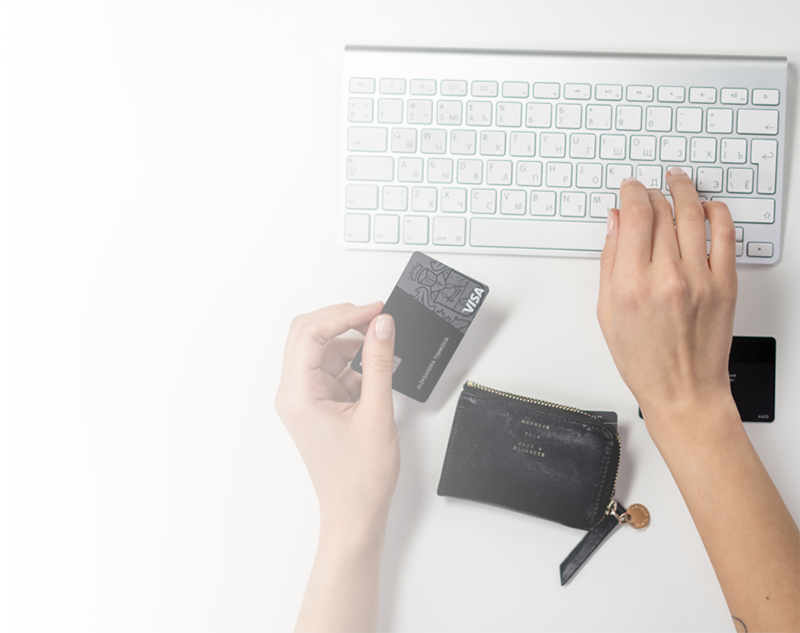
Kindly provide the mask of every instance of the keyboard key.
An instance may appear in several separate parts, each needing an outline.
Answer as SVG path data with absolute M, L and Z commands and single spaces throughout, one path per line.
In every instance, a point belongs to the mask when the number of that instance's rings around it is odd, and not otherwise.
M 748 242 L 747 247 L 747 255 L 750 257 L 773 257 L 774 245 L 768 242 Z
M 517 167 L 516 184 L 519 186 L 538 186 L 542 184 L 542 163 L 537 161 L 517 161 Z
M 375 92 L 375 80 L 372 78 L 350 78 L 349 83 L 349 91 L 352 93 L 359 93 L 370 94 Z
M 398 158 L 398 181 L 403 182 L 422 182 L 423 176 L 423 158 L 418 158 Z
M 757 192 L 763 194 L 774 194 L 776 190 L 777 146 L 777 141 L 770 139 L 755 139 L 752 141 L 751 154 L 751 162 L 758 165 L 758 171 Z
M 641 106 L 616 106 L 616 130 L 637 131 L 641 130 L 642 110 Z
M 458 161 L 457 183 L 462 184 L 482 184 L 482 174 L 483 162 L 480 160 L 474 160 L 462 159 Z
M 463 188 L 443 188 L 441 195 L 441 207 L 443 212 L 454 213 L 464 213 L 466 209 L 467 190 Z
M 600 188 L 602 185 L 602 174 L 603 168 L 602 164 L 596 163 L 578 163 L 576 171 L 576 186 L 580 188 Z
M 412 187 L 411 210 L 419 212 L 435 212 L 437 208 L 437 199 L 438 191 L 436 187 Z
M 441 154 L 446 152 L 446 131 L 439 129 L 422 129 L 420 136 L 420 151 L 424 154 Z
M 632 176 L 633 171 L 631 165 L 627 164 L 608 164 L 606 168 L 606 188 L 611 189 L 619 189 L 622 181 L 624 179 Z
M 655 160 L 656 156 L 656 136 L 634 135 L 630 136 L 630 153 L 629 155 L 631 160 Z
M 579 104 L 559 104 L 556 109 L 556 128 L 580 129 L 581 125 L 582 106 Z
M 394 164 L 394 158 L 390 156 L 385 157 L 363 156 L 348 156 L 347 163 L 347 179 L 352 180 L 375 181 L 391 181 L 393 178 Z
M 385 152 L 387 148 L 387 132 L 386 128 L 349 127 L 348 130 L 348 151 Z
M 395 244 L 399 242 L 399 216 L 395 215 L 376 214 L 374 220 L 374 241 L 378 243 Z
M 612 193 L 590 193 L 590 216 L 594 218 L 607 218 L 609 209 L 616 207 L 616 194 Z
M 433 243 L 437 245 L 463 246 L 466 242 L 466 220 L 461 217 L 445 217 L 442 216 L 434 218 L 433 226 Z
M 552 107 L 550 103 L 528 103 L 526 106 L 526 126 L 534 128 L 549 128 L 551 125 L 551 119 Z
M 622 85 L 613 84 L 615 85 L 607 84 L 598 84 L 595 89 L 595 99 L 601 101 L 618 101 L 622 99 Z
M 538 82 L 533 85 L 533 94 L 534 98 L 543 99 L 558 99 L 560 95 L 560 84 L 556 83 Z
M 586 105 L 586 128 L 592 130 L 607 130 L 611 129 L 613 116 L 612 106 L 608 105 Z
M 655 165 L 637 165 L 635 177 L 648 188 L 657 189 L 661 189 L 662 185 L 662 171 L 661 166 Z
M 406 80 L 399 78 L 385 78 L 380 80 L 379 89 L 381 94 L 404 94 L 406 89 Z
M 348 102 L 348 121 L 353 122 L 370 123 L 373 119 L 373 99 L 369 98 L 350 98 Z
M 587 84 L 579 84 L 567 83 L 564 87 L 564 99 L 572 99 L 587 100 L 591 98 L 591 91 L 592 93 L 591 85 Z
M 386 185 L 383 187 L 382 198 L 382 207 L 384 210 L 397 211 L 406 211 L 407 207 L 408 191 L 406 186 L 394 186 Z
M 528 96 L 529 86 L 527 82 L 504 82 L 502 85 L 502 96 L 505 98 L 525 98 Z
M 490 160 L 487 164 L 486 184 L 494 185 L 507 186 L 511 184 L 512 180 L 511 180 L 513 165 L 513 161 L 504 161 Z
M 685 101 L 685 88 L 680 86 L 660 86 L 658 89 L 658 102 L 666 102 L 679 103 Z
M 365 243 L 369 241 L 370 232 L 369 228 L 370 224 L 370 214 L 345 214 L 345 241 Z
M 600 139 L 600 158 L 607 160 L 621 160 L 625 158 L 626 154 L 626 137 L 623 135 L 603 134 Z
M 499 102 L 497 105 L 497 119 L 496 123 L 498 127 L 520 127 L 522 122 L 522 104 L 518 102 Z
M 649 102 L 653 101 L 654 90 L 652 86 L 643 86 L 633 85 L 628 87 L 626 92 L 628 101 L 637 102 Z
M 705 137 L 694 137 L 691 139 L 690 152 L 690 160 L 693 162 L 705 162 L 712 163 L 716 161 L 716 139 Z
M 722 168 L 714 167 L 701 167 L 697 169 L 697 192 L 721 192 L 723 188 L 723 182 L 724 176 Z
M 436 95 L 436 80 L 430 79 L 412 79 L 410 83 L 410 93 L 413 95 Z
M 543 133 L 540 134 L 540 142 L 539 155 L 543 157 L 563 158 L 566 154 L 566 135 L 563 133 Z
M 574 133 L 570 135 L 570 158 L 583 159 L 593 159 L 595 155 L 596 136 L 593 134 Z
M 362 209 L 375 210 L 378 206 L 378 186 L 374 185 L 347 185 L 345 199 L 346 197 L 345 206 L 349 209 Z
M 572 163 L 566 162 L 549 162 L 546 167 L 546 185 L 549 187 L 571 187 L 572 181 Z
M 706 129 L 707 133 L 728 134 L 732 133 L 733 123 L 733 109 L 709 108 L 706 112 L 707 120 Z
M 393 128 L 392 131 L 391 151 L 397 153 L 415 153 L 417 148 L 416 135 L 417 133 L 415 129 L 411 128 Z
M 728 207 L 735 223 L 751 223 L 768 224 L 774 222 L 775 200 L 768 198 L 751 198 L 719 196 L 715 196 L 710 199 L 724 202 Z
M 530 195 L 530 214 L 536 216 L 554 216 L 556 212 L 556 196 L 555 192 L 541 191 L 532 191 Z
M 433 183 L 439 183 L 448 184 L 452 182 L 453 178 L 453 160 L 448 158 L 428 159 L 428 174 L 427 181 Z
M 514 132 L 510 133 L 509 152 L 510 156 L 525 157 L 529 157 L 534 156 L 535 148 L 535 132 Z
M 403 115 L 403 109 L 404 103 L 402 99 L 389 99 L 383 98 L 378 100 L 378 123 L 402 123 Z
M 662 136 L 660 140 L 660 153 L 659 157 L 661 161 L 675 161 L 680 162 L 686 160 L 686 148 L 687 138 L 680 136 Z
M 753 170 L 748 168 L 728 168 L 728 178 L 727 191 L 730 193 L 753 193 Z
M 403 220 L 403 240 L 405 244 L 423 245 L 428 243 L 428 233 L 429 221 L 427 217 L 423 216 L 405 216 Z
M 679 107 L 676 111 L 676 131 L 684 133 L 697 133 L 702 132 L 702 126 L 703 110 L 700 108 Z
M 467 112 L 466 121 L 467 125 L 476 126 L 490 126 L 492 122 L 492 102 L 480 102 L 470 101 L 467 105 Z
M 560 198 L 560 214 L 565 217 L 584 217 L 586 214 L 586 194 L 583 192 L 562 192 Z
M 462 102 L 453 100 L 441 100 L 437 102 L 437 123 L 440 125 L 461 125 L 462 121 Z
M 728 88 L 721 90 L 721 96 L 720 101 L 722 104 L 741 105 L 746 105 L 748 101 L 748 91 L 744 88 Z
M 474 246 L 523 248 L 534 249 L 554 249 L 572 251 L 601 251 L 605 242 L 607 225 L 603 222 L 545 221 L 533 221 L 529 219 L 472 218 L 470 244 Z
M 472 81 L 471 93 L 473 97 L 496 97 L 498 93 L 498 83 L 495 81 Z
M 504 131 L 485 131 L 480 133 L 480 153 L 484 155 L 501 156 L 505 154 L 506 135 Z
M 496 191 L 493 189 L 472 189 L 470 197 L 470 210 L 472 213 L 487 214 L 495 214 Z
M 467 92 L 467 81 L 463 80 L 442 80 L 440 88 L 441 94 L 444 96 L 466 96 Z
M 731 139 L 722 139 L 720 147 L 720 162 L 725 163 L 746 163 L 747 140 L 743 139 Z
M 752 92 L 752 105 L 769 105 L 771 106 L 778 105 L 780 101 L 780 94 L 778 90 L 770 89 L 754 89 Z
M 477 135 L 474 130 L 453 130 L 451 133 L 451 153 L 461 155 L 474 155 L 476 152 L 476 143 Z
M 778 133 L 778 111 L 774 110 L 766 110 L 738 109 L 737 134 L 747 134 L 774 135 Z
M 716 88 L 710 87 L 691 87 L 689 91 L 689 103 L 695 103 L 712 104 L 716 102 Z
M 647 131 L 656 132 L 667 132 L 672 130 L 672 108 L 663 106 L 649 106 L 646 110 L 646 120 L 645 127 Z M 699 129 L 695 131 L 701 131 Z
M 526 215 L 526 191 L 522 190 L 511 190 L 507 189 L 501 191 L 500 213 L 506 215 Z
M 433 119 L 432 110 L 433 112 L 433 102 L 430 100 L 424 100 L 410 99 L 407 103 L 407 115 L 406 117 L 407 123 L 420 124 L 431 124 Z

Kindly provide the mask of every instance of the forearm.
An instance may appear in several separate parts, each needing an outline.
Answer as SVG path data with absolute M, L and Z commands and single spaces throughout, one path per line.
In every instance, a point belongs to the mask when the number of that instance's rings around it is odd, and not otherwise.
M 387 517 L 383 514 L 366 520 L 322 519 L 318 547 L 296 626 L 295 631 L 375 631 L 377 624 L 377 616 L 380 567 Z
M 800 534 L 790 514 L 745 432 L 732 399 L 726 399 L 704 409 L 663 411 L 648 420 L 648 427 L 682 494 L 711 560 L 732 615 L 746 625 L 749 631 L 766 630 L 771 631 L 800 630 Z M 659 415 L 682 419 L 657 419 Z

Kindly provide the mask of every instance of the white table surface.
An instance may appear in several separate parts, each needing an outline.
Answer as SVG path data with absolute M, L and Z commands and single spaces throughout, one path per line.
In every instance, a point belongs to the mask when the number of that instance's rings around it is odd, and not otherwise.
M 800 19 L 797 2 L 673 2 L 166 2 L 0 3 L 0 631 L 282 631 L 292 628 L 313 558 L 318 528 L 316 498 L 301 460 L 273 407 L 285 334 L 292 316 L 327 304 L 385 299 L 409 255 L 402 253 L 348 252 L 337 245 L 341 55 L 345 43 L 552 50 L 778 55 L 789 57 L 789 102 L 797 105 Z M 403 465 L 389 523 L 382 575 L 379 629 L 397 631 L 732 631 L 724 599 L 678 490 L 636 414 L 636 404 L 618 376 L 595 321 L 598 260 L 452 255 L 446 261 L 492 286 L 488 301 L 427 405 L 395 396 Z M 436 489 L 459 386 L 466 379 L 579 407 L 617 410 L 624 452 L 617 498 L 648 505 L 653 524 L 643 532 L 619 529 L 568 587 L 559 586 L 557 566 L 584 533 L 515 513 L 437 497 Z M 746 428 L 796 520 L 800 514 L 800 215 L 797 106 L 788 117 L 783 261 L 772 267 L 741 267 L 735 334 L 776 337 L 778 344 L 776 421 Z

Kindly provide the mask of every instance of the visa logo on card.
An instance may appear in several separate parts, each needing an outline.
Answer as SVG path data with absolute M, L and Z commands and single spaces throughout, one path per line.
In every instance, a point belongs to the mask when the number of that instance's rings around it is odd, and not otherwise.
M 385 304 L 383 312 L 391 314 L 395 322 L 395 357 L 393 381 L 394 389 L 422 403 L 427 400 L 483 303 L 489 290 L 487 286 L 420 252 L 414 252 L 411 257 L 398 282 Z M 350 365 L 355 370 L 361 372 L 361 348 Z

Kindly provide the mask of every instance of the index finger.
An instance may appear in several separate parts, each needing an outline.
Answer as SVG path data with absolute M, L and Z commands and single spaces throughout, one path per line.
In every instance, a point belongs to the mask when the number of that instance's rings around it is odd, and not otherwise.
M 641 268 L 650 263 L 652 250 L 653 211 L 649 196 L 643 184 L 635 179 L 631 178 L 623 181 L 620 188 L 619 240 L 617 246 L 615 268 L 625 270 Z
M 352 329 L 363 330 L 381 310 L 384 305 L 379 301 L 365 306 L 355 306 L 351 304 L 342 304 L 326 307 L 295 318 L 291 325 L 284 352 L 283 367 L 284 373 L 316 369 L 320 367 L 324 357 L 324 346 L 330 341 Z

